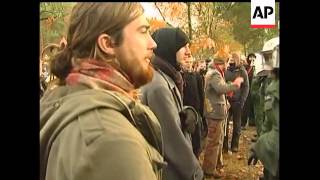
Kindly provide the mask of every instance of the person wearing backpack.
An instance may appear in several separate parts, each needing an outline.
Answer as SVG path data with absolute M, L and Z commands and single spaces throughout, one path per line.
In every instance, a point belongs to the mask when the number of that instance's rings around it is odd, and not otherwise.
M 161 127 L 156 117 L 150 109 L 139 102 L 137 89 L 152 80 L 153 73 L 150 61 L 156 44 L 150 35 L 148 30 L 150 26 L 143 14 L 143 7 L 138 3 L 78 3 L 72 8 L 66 46 L 54 57 L 50 66 L 52 72 L 59 80 L 58 86 L 52 89 L 47 89 L 40 102 L 40 180 L 134 180 L 162 180 L 162 170 L 166 164 L 163 158 L 163 149 Z

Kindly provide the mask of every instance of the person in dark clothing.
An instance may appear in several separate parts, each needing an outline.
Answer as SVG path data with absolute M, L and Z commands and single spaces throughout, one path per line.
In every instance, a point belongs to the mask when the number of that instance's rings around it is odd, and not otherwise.
M 40 76 L 40 99 L 42 97 L 47 87 L 47 85 L 45 81 L 46 79 L 46 77 L 42 76 Z
M 263 180 L 279 180 L 279 165 L 280 161 L 279 154 L 279 135 L 280 131 L 279 124 L 280 120 L 279 113 L 279 104 L 280 100 L 279 93 L 279 68 L 277 65 L 272 71 L 270 77 L 272 79 L 270 83 L 266 89 L 264 105 L 265 115 L 265 122 L 263 122 L 263 131 L 261 135 L 257 140 L 257 142 L 253 144 L 250 148 L 249 156 L 248 161 L 248 166 L 253 162 L 254 166 L 257 163 L 258 159 L 261 161 L 264 166 L 264 171 Z
M 247 97 L 249 92 L 249 85 L 248 76 L 246 71 L 244 67 L 240 63 L 240 55 L 236 53 L 233 53 L 231 58 L 229 62 L 229 67 L 226 71 L 225 78 L 226 81 L 232 81 L 237 77 L 241 77 L 245 80 L 244 81 L 241 85 L 240 89 L 235 91 L 236 92 L 227 94 L 227 96 L 231 106 L 229 110 L 229 117 L 231 117 L 232 115 L 233 123 L 233 130 L 231 144 L 231 151 L 234 152 L 238 152 L 239 140 L 241 132 L 241 113 L 245 103 Z M 227 132 L 224 141 L 224 150 L 227 151 L 228 149 L 228 134 Z M 227 124 L 227 131 L 228 133 L 228 123 Z M 230 121 L 230 119 L 229 118 L 228 122 Z
M 205 88 L 205 76 L 208 70 L 208 63 L 211 62 L 211 59 L 208 59 L 203 62 L 203 63 L 201 62 L 198 67 L 196 75 L 197 80 L 199 89 L 201 90 L 200 93 L 200 98 L 203 102 L 200 103 L 200 107 L 199 111 L 202 118 L 203 125 L 204 131 L 203 137 L 207 137 L 208 131 L 208 123 L 205 117 L 204 116 L 204 110 Z
M 251 88 L 254 71 L 254 61 L 256 57 L 255 54 L 252 53 L 248 55 L 246 60 L 247 64 L 245 65 L 244 66 L 247 72 L 249 81 L 249 91 L 247 99 L 246 99 L 242 114 L 241 121 L 242 130 L 243 129 L 245 129 L 249 118 L 249 125 L 254 125 L 254 118 L 253 109 L 253 105 L 251 97 Z
M 187 109 L 183 104 L 183 79 L 181 73 L 181 62 L 190 58 L 191 54 L 189 46 L 189 40 L 186 34 L 179 28 L 162 28 L 155 31 L 152 35 L 152 37 L 157 44 L 157 48 L 154 50 L 155 56 L 152 60 L 152 64 L 154 68 L 154 75 L 151 82 L 141 88 L 142 97 L 141 98 L 142 103 L 148 106 L 154 112 L 160 123 L 163 136 L 164 152 L 164 157 L 168 164 L 163 173 L 163 179 L 170 180 L 203 180 L 203 173 L 199 161 L 193 154 L 191 135 L 194 131 L 198 115 L 194 108 L 189 106 Z
M 271 73 L 271 66 L 266 64 L 263 67 L 262 71 L 258 72 L 256 76 L 254 77 L 252 87 L 252 96 L 254 108 L 255 123 L 257 132 L 257 138 L 261 135 L 263 130 L 262 129 L 265 118 L 264 105 L 264 101 L 266 90 L 267 87 L 270 83 L 272 79 L 271 79 L 269 74 Z M 258 139 L 254 138 L 250 141 L 254 142 Z
M 196 126 L 195 131 L 192 135 L 191 133 L 192 141 L 193 151 L 196 157 L 199 158 L 201 152 L 202 152 L 204 144 L 204 141 L 207 134 L 207 124 L 206 120 L 203 115 L 204 97 L 204 82 L 200 73 L 196 72 L 197 71 L 192 71 L 192 58 L 188 58 L 185 62 L 181 63 L 182 67 L 182 72 L 181 72 L 184 80 L 183 97 L 183 101 L 185 106 L 190 106 L 194 107 L 197 112 L 199 116 L 197 125 Z

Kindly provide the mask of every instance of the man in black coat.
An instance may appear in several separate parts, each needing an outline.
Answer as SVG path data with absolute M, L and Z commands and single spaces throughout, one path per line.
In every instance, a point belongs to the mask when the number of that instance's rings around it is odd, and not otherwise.
M 255 67 L 254 66 L 254 61 L 256 58 L 255 54 L 251 53 L 247 56 L 246 62 L 248 63 L 244 65 L 244 66 L 247 72 L 249 81 L 249 91 L 248 96 L 245 103 L 243 110 L 241 119 L 241 123 L 242 129 L 245 129 L 249 118 L 249 125 L 254 125 L 254 120 L 253 105 L 251 97 L 251 88 L 254 71 Z
M 225 79 L 228 83 L 228 81 L 232 81 L 238 77 L 243 77 L 244 81 L 241 85 L 240 89 L 236 90 L 234 93 L 228 94 L 228 99 L 230 103 L 231 106 L 229 110 L 229 117 L 233 116 L 232 117 L 233 121 L 233 130 L 231 144 L 231 151 L 234 152 L 238 152 L 239 144 L 239 140 L 241 132 L 241 113 L 248 95 L 249 91 L 249 82 L 247 73 L 243 65 L 240 64 L 240 55 L 237 53 L 233 53 L 231 58 L 229 62 L 229 66 L 225 74 Z M 226 133 L 226 138 L 225 136 L 224 143 L 225 145 L 224 150 L 228 150 L 228 146 L 226 146 L 228 142 L 228 133 Z M 227 124 L 227 130 L 228 128 L 228 122 Z
M 206 119 L 205 119 L 203 114 L 204 100 L 204 77 L 198 72 L 192 70 L 192 64 L 193 62 L 191 57 L 184 62 L 181 63 L 182 67 L 182 75 L 184 80 L 183 97 L 183 101 L 185 106 L 190 106 L 194 107 L 197 112 L 199 116 L 197 125 L 195 129 L 195 131 L 192 135 L 192 141 L 193 151 L 196 157 L 199 158 L 199 156 L 203 149 L 204 141 L 208 131 Z

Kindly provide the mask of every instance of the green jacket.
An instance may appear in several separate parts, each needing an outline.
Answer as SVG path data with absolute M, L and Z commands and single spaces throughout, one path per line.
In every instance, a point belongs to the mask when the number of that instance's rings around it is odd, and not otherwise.
M 273 80 L 269 85 L 266 90 L 265 109 L 266 115 L 266 119 L 263 126 L 270 126 L 268 127 L 263 127 L 264 132 L 258 139 L 256 143 L 253 148 L 257 155 L 258 159 L 260 159 L 266 169 L 268 169 L 271 173 L 271 174 L 275 176 L 277 172 L 279 160 L 279 100 L 279 80 Z
M 128 179 L 133 180 L 152 180 L 161 179 L 161 168 L 164 164 L 163 158 L 160 154 L 132 124 L 120 111 L 125 106 L 121 106 L 119 99 L 125 104 L 133 103 L 128 98 L 118 93 L 110 91 L 89 89 L 84 86 L 61 86 L 47 92 L 41 100 L 40 105 L 40 180 L 104 180 L 108 179 L 113 180 L 119 179 L 124 180 Z M 137 102 L 134 106 L 139 107 L 143 114 L 147 116 L 153 127 L 153 131 L 161 138 L 161 131 L 159 123 L 153 113 L 145 106 Z
M 258 136 L 260 136 L 262 134 L 263 128 L 263 124 L 265 120 L 265 115 L 264 106 L 266 89 L 271 80 L 271 79 L 265 76 L 259 76 L 261 77 L 256 76 L 253 80 L 251 90 L 252 99 L 254 106 L 254 110 L 255 122 Z

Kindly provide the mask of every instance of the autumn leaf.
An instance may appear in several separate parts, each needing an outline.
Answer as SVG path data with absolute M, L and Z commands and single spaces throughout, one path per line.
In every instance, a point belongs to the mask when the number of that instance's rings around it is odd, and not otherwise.
M 185 8 L 186 10 L 186 6 L 185 6 L 181 3 L 169 3 L 169 9 L 170 9 L 169 13 L 171 18 L 180 17 L 183 15 Z
M 167 26 L 166 22 L 165 22 L 161 20 L 154 19 L 150 19 L 149 21 L 150 27 L 150 31 L 154 31 L 160 28 L 166 27 Z
M 52 25 L 54 21 L 54 17 L 53 16 L 49 16 L 45 21 L 45 23 L 48 29 L 49 28 L 52 26 Z
M 223 58 L 224 59 L 228 59 L 230 56 L 230 49 L 228 45 L 223 46 L 222 48 L 218 49 L 215 55 L 217 57 Z
M 209 50 L 213 50 L 215 47 L 215 42 L 210 38 L 206 36 L 202 36 L 198 38 L 193 41 L 190 47 L 190 49 L 192 53 L 193 54 L 197 54 L 202 52 L 200 51 Z

